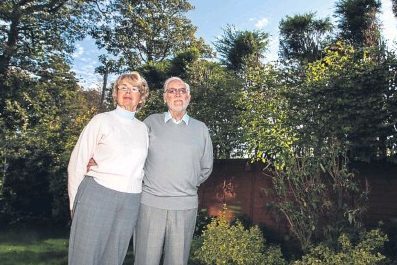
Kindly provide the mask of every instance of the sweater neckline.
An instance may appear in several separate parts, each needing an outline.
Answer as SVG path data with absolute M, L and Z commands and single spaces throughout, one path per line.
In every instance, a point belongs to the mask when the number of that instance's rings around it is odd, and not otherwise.
M 135 116 L 135 113 L 137 112 L 132 112 L 124 109 L 118 105 L 117 106 L 115 110 L 115 113 L 119 116 L 126 119 L 133 120 Z

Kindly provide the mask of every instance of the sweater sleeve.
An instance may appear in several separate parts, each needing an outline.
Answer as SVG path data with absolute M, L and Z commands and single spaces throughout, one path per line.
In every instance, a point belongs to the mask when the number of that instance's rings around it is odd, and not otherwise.
M 201 158 L 200 165 L 201 169 L 200 170 L 200 175 L 199 179 L 198 184 L 199 185 L 205 181 L 210 175 L 212 171 L 213 167 L 213 148 L 212 143 L 208 129 L 205 125 L 204 132 L 205 145 L 203 154 Z
M 70 206 L 70 210 L 72 210 L 76 194 L 79 186 L 84 177 L 87 172 L 87 165 L 90 159 L 93 158 L 95 148 L 101 136 L 101 115 L 97 115 L 89 122 L 83 130 L 72 152 L 68 166 L 68 191 Z

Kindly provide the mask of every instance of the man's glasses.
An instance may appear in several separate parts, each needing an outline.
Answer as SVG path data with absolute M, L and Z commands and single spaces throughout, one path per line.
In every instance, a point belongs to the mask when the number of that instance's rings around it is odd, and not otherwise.
M 188 92 L 186 88 L 182 88 L 178 89 L 174 88 L 170 88 L 165 91 L 169 94 L 170 94 L 174 95 L 178 93 L 182 94 L 186 94 Z
M 123 92 L 126 93 L 127 91 L 131 93 L 139 93 L 140 91 L 141 90 L 137 87 L 132 87 L 130 88 L 126 87 L 122 86 L 124 87 L 119 87 L 118 90 Z

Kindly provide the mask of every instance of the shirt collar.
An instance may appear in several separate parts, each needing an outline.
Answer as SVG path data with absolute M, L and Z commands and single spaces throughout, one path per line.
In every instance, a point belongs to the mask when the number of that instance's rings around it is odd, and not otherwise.
M 173 118 L 172 117 L 169 111 L 168 112 L 164 112 L 164 120 L 165 124 L 168 120 L 172 120 L 175 124 L 180 124 L 183 120 L 187 126 L 188 125 L 190 117 L 189 116 L 187 113 L 185 113 L 181 120 L 177 121 Z
M 134 119 L 135 115 L 135 112 L 132 112 L 124 109 L 118 105 L 117 106 L 115 110 L 115 113 L 120 116 L 127 119 L 132 119 L 130 120 Z

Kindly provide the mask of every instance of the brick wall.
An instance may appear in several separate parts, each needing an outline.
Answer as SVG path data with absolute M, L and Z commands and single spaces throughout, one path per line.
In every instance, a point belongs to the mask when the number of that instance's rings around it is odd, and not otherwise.
M 232 160 L 216 160 L 214 164 L 214 169 L 212 175 L 199 189 L 200 207 L 208 210 L 209 215 L 217 215 L 225 202 L 234 215 L 248 217 L 254 224 L 263 224 L 269 229 L 275 232 L 283 232 L 286 228 L 286 224 L 284 220 L 276 215 L 271 209 L 272 196 L 270 191 L 272 190 L 271 177 L 263 169 L 263 164 L 251 164 L 248 160 L 242 159 L 236 159 Z M 358 176 L 369 183 L 370 191 L 368 209 L 365 215 L 366 222 L 370 224 L 375 224 L 380 220 L 387 222 L 397 222 L 397 165 L 382 163 L 373 163 L 371 164 L 357 163 L 352 166 L 359 172 Z

